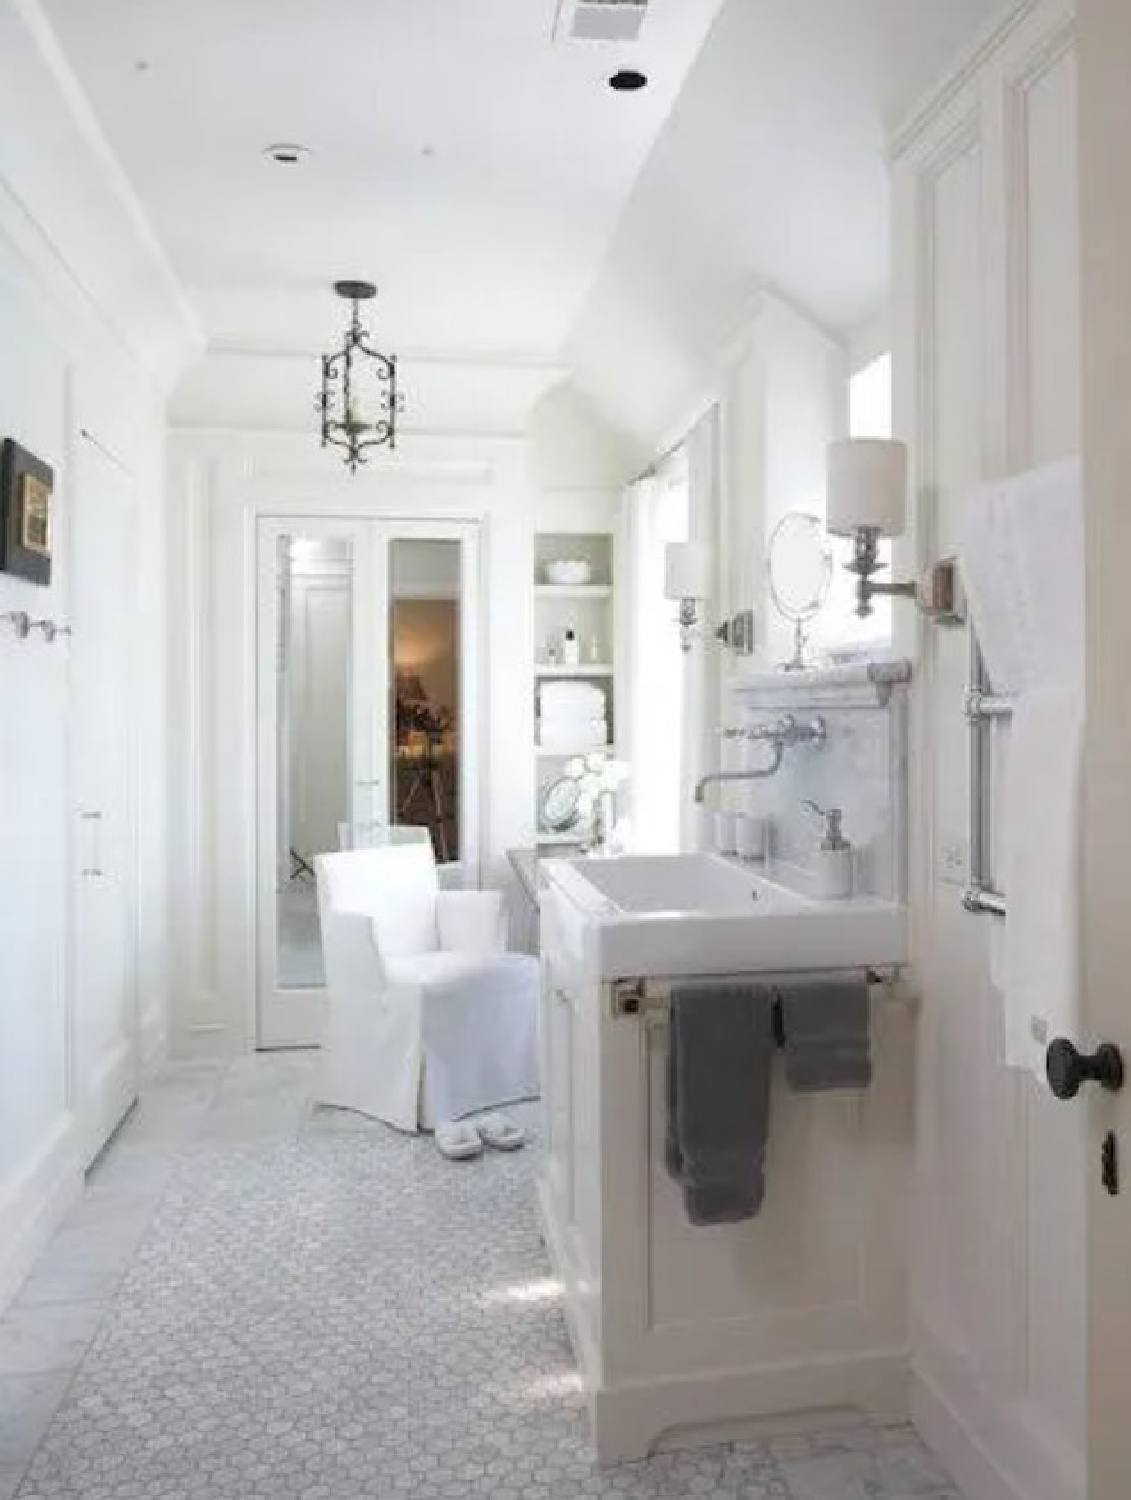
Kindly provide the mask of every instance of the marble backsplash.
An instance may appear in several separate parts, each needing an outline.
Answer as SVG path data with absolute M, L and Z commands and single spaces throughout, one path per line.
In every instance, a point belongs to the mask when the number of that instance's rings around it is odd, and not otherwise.
M 707 795 L 712 804 L 738 808 L 768 819 L 767 864 L 805 869 L 822 836 L 822 822 L 803 806 L 806 800 L 843 810 L 843 832 L 855 849 L 855 888 L 858 893 L 905 901 L 907 893 L 908 701 L 910 666 L 902 661 L 790 674 L 779 672 L 744 679 L 733 686 L 728 727 L 748 727 L 769 723 L 788 712 L 801 722 L 821 716 L 828 732 L 823 744 L 787 748 L 780 770 L 771 779 L 737 783 Z M 727 769 L 753 768 L 769 760 L 772 752 L 766 744 L 724 740 L 724 764 Z

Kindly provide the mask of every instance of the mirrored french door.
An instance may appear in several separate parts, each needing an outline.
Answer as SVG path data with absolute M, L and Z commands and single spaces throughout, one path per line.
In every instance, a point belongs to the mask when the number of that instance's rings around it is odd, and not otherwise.
M 479 872 L 479 796 L 478 526 L 474 523 L 287 517 L 260 518 L 258 539 L 257 818 L 257 1042 L 263 1048 L 314 1045 L 320 1036 L 326 999 L 315 877 L 317 855 L 376 842 L 389 824 L 427 826 L 445 885 L 477 884 Z

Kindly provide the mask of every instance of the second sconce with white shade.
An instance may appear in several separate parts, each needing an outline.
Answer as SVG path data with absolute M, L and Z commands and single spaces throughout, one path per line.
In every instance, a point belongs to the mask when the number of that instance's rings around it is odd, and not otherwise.
M 941 623 L 961 623 L 964 617 L 955 563 L 952 559 L 935 564 L 919 582 L 879 582 L 873 575 L 886 566 L 879 558 L 879 540 L 902 535 L 906 528 L 906 505 L 909 465 L 908 449 L 904 443 L 887 439 L 851 438 L 832 442 L 827 453 L 826 529 L 832 534 L 853 538 L 854 550 L 848 569 L 857 576 L 857 615 L 863 618 L 871 615 L 873 596 L 880 595 L 912 598 L 922 611 Z
M 668 543 L 665 550 L 665 598 L 679 602 L 679 620 L 682 650 L 689 653 L 703 607 L 711 592 L 711 557 L 706 544 L 688 541 Z
M 681 646 L 683 652 L 688 653 L 703 621 L 706 602 L 711 598 L 712 557 L 710 548 L 700 541 L 670 542 L 665 547 L 665 597 L 678 603 Z M 714 636 L 738 654 L 750 654 L 754 648 L 754 616 L 752 610 L 743 610 L 718 627 Z

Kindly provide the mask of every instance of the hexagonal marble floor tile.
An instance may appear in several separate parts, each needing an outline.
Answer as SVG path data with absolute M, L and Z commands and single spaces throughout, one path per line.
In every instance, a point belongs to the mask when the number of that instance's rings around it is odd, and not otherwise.
M 308 1107 L 310 1058 L 242 1059 L 224 1072 L 173 1072 L 128 1125 L 93 1178 L 102 1206 L 80 1205 L 63 1248 L 48 1252 L 44 1265 L 83 1284 L 83 1244 L 91 1245 L 90 1268 L 114 1264 L 107 1308 L 18 1489 L 19 1500 L 566 1500 L 935 1500 L 953 1493 L 907 1428 L 777 1445 L 737 1444 L 670 1454 L 602 1473 L 591 1464 L 581 1392 L 534 1212 L 537 1111 L 521 1112 L 534 1137 L 529 1149 L 452 1168 L 425 1138 L 405 1137 L 376 1123 Z M 114 1204 L 150 1214 L 123 1266 L 105 1248 Z M 19 1452 L 0 1476 L 0 1500 L 11 1492 L 29 1440 L 21 1427 Z

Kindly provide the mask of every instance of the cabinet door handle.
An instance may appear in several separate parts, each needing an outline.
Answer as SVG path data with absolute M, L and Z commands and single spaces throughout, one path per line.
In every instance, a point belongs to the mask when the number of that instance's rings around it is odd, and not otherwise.
M 90 830 L 89 863 L 81 869 L 81 877 L 88 879 L 101 878 L 103 874 L 101 855 L 101 831 L 103 816 L 101 810 L 81 810 L 80 819 Z

